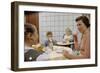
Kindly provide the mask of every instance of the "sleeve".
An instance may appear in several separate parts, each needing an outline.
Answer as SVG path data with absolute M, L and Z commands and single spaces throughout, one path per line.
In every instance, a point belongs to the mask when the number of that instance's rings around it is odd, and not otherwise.
M 41 53 L 33 49 L 31 49 L 25 53 L 24 54 L 24 61 L 35 61 L 36 59 Z
M 47 47 L 48 45 L 48 41 L 46 40 L 44 45 Z

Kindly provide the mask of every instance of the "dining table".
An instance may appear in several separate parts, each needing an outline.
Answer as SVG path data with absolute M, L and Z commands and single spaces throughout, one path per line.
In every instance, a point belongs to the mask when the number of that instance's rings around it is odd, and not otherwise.
M 42 61 L 55 60 L 67 60 L 69 58 L 67 58 L 63 55 L 63 51 L 68 51 L 68 53 L 73 54 L 73 52 L 72 48 L 64 46 L 57 45 L 53 45 L 53 48 L 52 49 L 48 47 L 46 47 L 43 49 L 44 53 L 43 53 L 37 57 L 36 61 Z

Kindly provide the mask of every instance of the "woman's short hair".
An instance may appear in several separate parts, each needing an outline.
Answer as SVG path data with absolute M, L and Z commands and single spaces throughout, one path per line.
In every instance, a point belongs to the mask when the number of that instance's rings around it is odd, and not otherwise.
M 34 24 L 26 23 L 24 25 L 24 38 L 26 41 L 26 39 L 31 37 L 26 36 L 30 33 L 30 36 L 34 35 L 34 44 L 38 43 L 38 34 L 36 26 Z
M 90 23 L 89 19 L 85 16 L 80 16 L 76 18 L 76 22 L 80 20 L 82 20 L 82 21 L 88 29 L 89 26 L 90 28 Z
M 35 30 L 32 24 L 26 23 L 24 25 L 24 36 L 25 36 L 29 33 L 34 34 L 35 32 Z
M 65 30 L 65 32 L 68 32 L 71 36 L 72 34 L 72 30 L 71 29 L 67 27 Z

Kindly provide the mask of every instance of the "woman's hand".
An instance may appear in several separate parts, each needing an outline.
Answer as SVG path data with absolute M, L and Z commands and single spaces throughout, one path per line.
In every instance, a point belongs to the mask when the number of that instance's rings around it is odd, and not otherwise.
M 68 57 L 69 54 L 67 50 L 66 52 L 64 49 L 63 54 L 65 57 Z
M 76 42 L 78 42 L 78 36 L 77 32 L 74 32 L 73 35 L 75 43 Z

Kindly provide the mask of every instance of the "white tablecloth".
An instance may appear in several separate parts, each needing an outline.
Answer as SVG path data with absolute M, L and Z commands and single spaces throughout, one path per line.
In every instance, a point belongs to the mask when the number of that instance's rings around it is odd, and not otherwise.
M 71 55 L 73 53 L 72 49 L 67 47 L 57 46 L 53 46 L 53 50 L 47 47 L 44 49 L 46 51 L 44 53 L 37 57 L 37 61 L 41 61 L 54 60 L 59 60 L 68 59 L 64 57 L 62 52 L 64 51 L 62 50 L 65 50 L 69 52 Z

